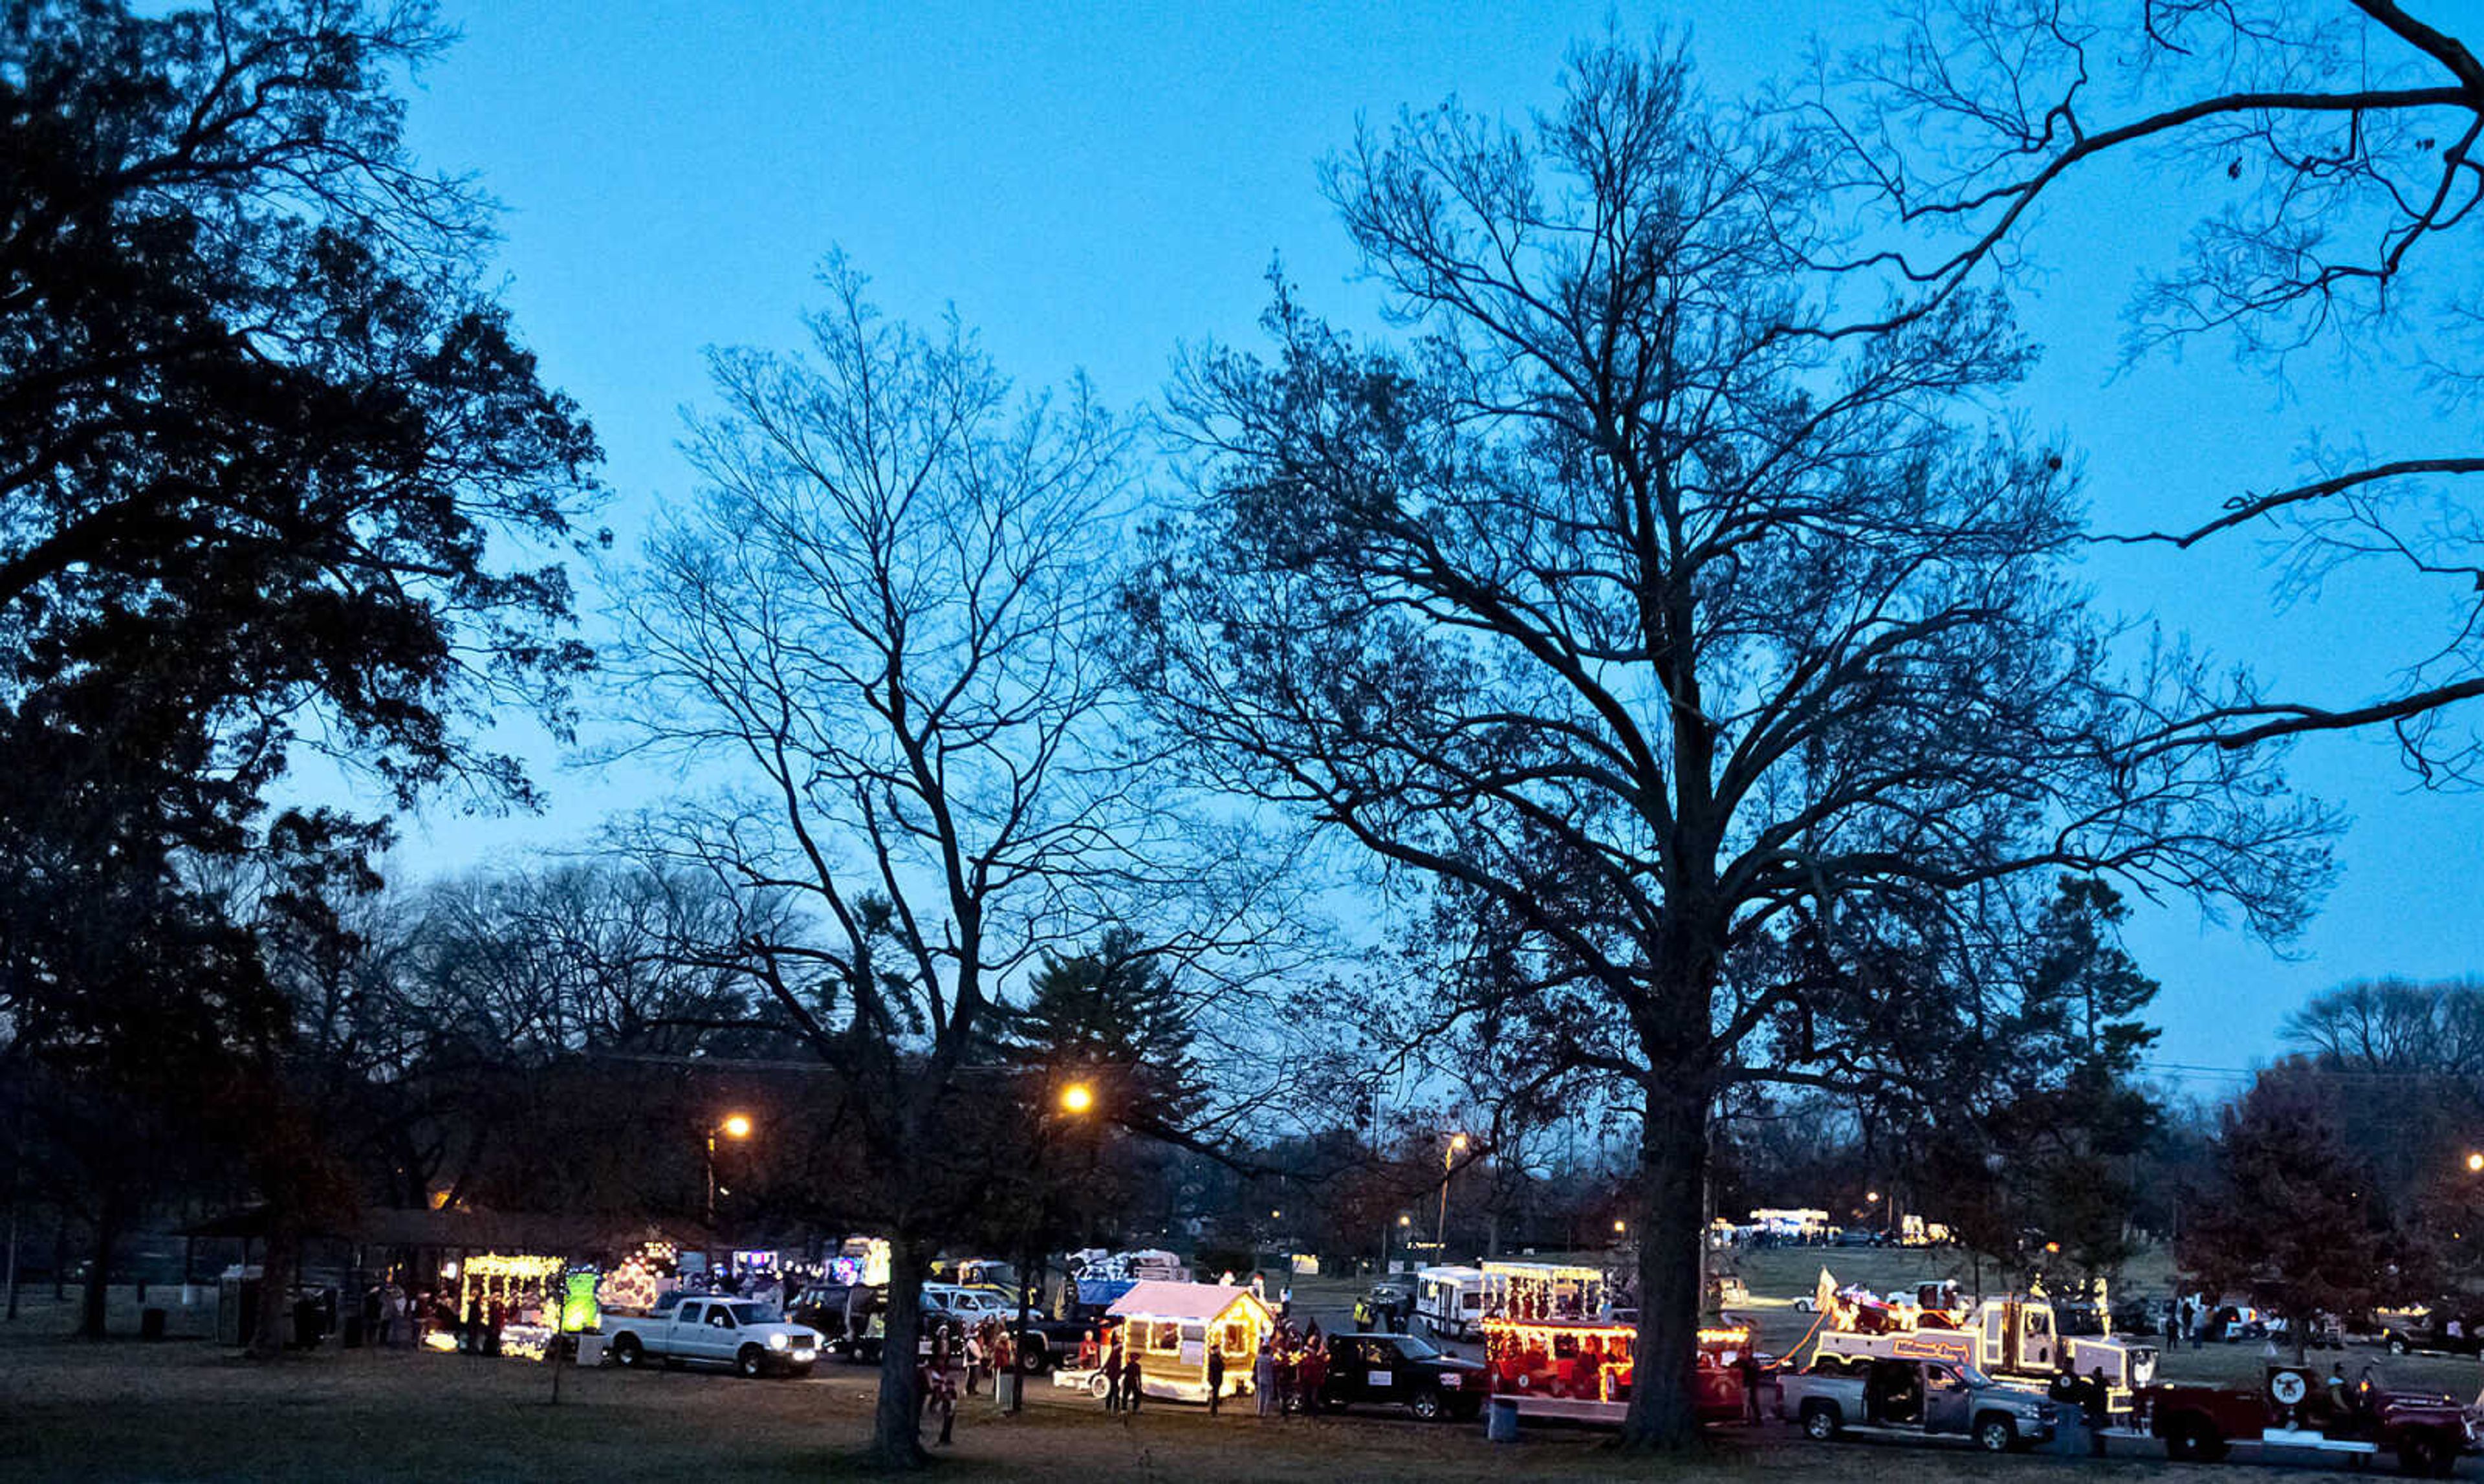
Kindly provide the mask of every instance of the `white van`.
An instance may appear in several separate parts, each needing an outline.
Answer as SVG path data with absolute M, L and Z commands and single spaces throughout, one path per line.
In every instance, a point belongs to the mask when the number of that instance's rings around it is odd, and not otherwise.
M 1437 1266 L 1421 1269 L 1415 1277 L 1415 1315 L 1435 1337 L 1455 1341 L 1472 1340 L 1480 1332 L 1483 1299 L 1481 1269 L 1462 1266 Z

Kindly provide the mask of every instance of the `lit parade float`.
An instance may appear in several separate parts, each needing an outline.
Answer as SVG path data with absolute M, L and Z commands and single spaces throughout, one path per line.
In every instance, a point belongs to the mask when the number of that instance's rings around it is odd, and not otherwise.
M 1134 1282 L 1110 1306 L 1103 1328 L 1108 1336 L 1118 1325 L 1126 1352 L 1140 1360 L 1145 1396 L 1199 1402 L 1207 1400 L 1205 1363 L 1211 1346 L 1225 1353 L 1228 1395 L 1246 1394 L 1255 1358 L 1277 1325 L 1274 1311 L 1245 1286 L 1145 1280 Z M 1100 1372 L 1065 1366 L 1054 1373 L 1055 1386 L 1081 1388 L 1100 1397 L 1111 1384 Z
M 550 1348 L 564 1275 L 571 1264 L 561 1257 L 520 1254 L 483 1253 L 443 1266 L 442 1279 L 453 1277 L 457 1285 L 453 1312 L 463 1318 L 471 1348 L 477 1330 L 493 1328 L 491 1318 L 497 1313 L 498 1353 L 505 1357 L 540 1361 Z M 433 1349 L 451 1351 L 461 1348 L 457 1333 L 435 1331 L 424 1341 Z
M 2024 1296 L 1988 1296 L 1970 1306 L 1954 1282 L 1922 1284 L 1912 1295 L 1882 1296 L 1858 1287 L 1840 1288 L 1823 1267 L 1813 1299 L 1821 1317 L 1812 1364 L 1828 1370 L 1856 1369 L 1876 1359 L 1929 1360 L 1974 1367 L 2004 1383 L 2043 1389 L 2066 1375 L 2085 1379 L 2101 1371 L 2107 1383 L 2111 1412 L 2127 1412 L 2134 1391 L 2153 1382 L 2158 1353 L 2155 1347 L 2111 1334 L 2110 1302 L 2101 1292 L 2096 1309 L 2103 1333 L 2093 1337 L 2062 1335 L 2055 1309 L 2038 1283 Z
M 1617 1425 L 1626 1414 L 1634 1378 L 1636 1315 L 1611 1308 L 1609 1282 L 1602 1269 L 1563 1264 L 1488 1261 L 1483 1266 L 1483 1320 L 1487 1372 L 1494 1394 L 1515 1398 L 1521 1415 Z M 1756 1338 L 1747 1325 L 1726 1324 L 1698 1330 L 1694 1406 L 1703 1421 L 1731 1421 L 1743 1416 L 1742 1387 L 1735 1367 Z

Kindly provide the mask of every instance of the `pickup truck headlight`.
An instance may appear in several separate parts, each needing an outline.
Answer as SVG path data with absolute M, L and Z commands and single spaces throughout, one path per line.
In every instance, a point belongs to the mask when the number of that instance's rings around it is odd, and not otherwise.
M 769 1335 L 767 1343 L 771 1350 L 783 1350 L 789 1347 L 790 1337 L 782 1332 Z

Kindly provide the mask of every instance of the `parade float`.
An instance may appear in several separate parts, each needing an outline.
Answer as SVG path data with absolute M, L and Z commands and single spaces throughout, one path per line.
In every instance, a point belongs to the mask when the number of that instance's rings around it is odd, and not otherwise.
M 1486 1371 L 1494 1394 L 1516 1398 L 1521 1415 L 1618 1425 L 1627 1411 L 1634 1376 L 1638 1330 L 1635 1313 L 1615 1313 L 1610 1303 L 1611 1286 L 1603 1269 L 1566 1264 L 1487 1261 L 1482 1268 Z M 1703 1421 L 1729 1421 L 1743 1416 L 1742 1387 L 1736 1366 L 1756 1341 L 1750 1327 L 1731 1322 L 1702 1327 L 1696 1335 L 1695 1407 Z

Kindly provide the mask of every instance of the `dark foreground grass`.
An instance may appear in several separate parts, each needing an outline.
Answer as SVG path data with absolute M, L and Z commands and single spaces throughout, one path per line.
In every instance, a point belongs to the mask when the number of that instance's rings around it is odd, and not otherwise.
M 94 1345 L 22 1338 L 0 1344 L 0 1480 L 598 1480 L 678 1477 L 701 1484 L 875 1476 L 860 1456 L 871 1431 L 870 1377 L 835 1369 L 809 1383 L 753 1383 L 696 1373 L 570 1372 L 556 1408 L 541 1366 L 453 1356 L 333 1352 L 261 1367 L 196 1343 Z M 1037 1387 L 1022 1417 L 1002 1418 L 981 1398 L 960 1411 L 955 1448 L 941 1451 L 932 1478 L 1092 1481 L 1401 1480 L 1437 1484 L 1507 1478 L 1898 1480 L 1926 1484 L 1966 1479 L 2300 1481 L 2323 1476 L 2305 1469 L 2177 1468 L 2143 1459 L 2092 1464 L 2046 1457 L 1985 1458 L 1963 1450 L 1850 1444 L 1813 1445 L 1773 1428 L 1755 1439 L 1728 1434 L 1703 1459 L 1655 1462 L 1615 1453 L 1599 1433 L 1532 1428 L 1519 1445 L 1490 1445 L 1477 1426 L 1428 1426 L 1374 1416 L 1268 1423 L 1246 1414 L 1211 1419 L 1197 1408 L 1152 1407 L 1128 1424 Z

